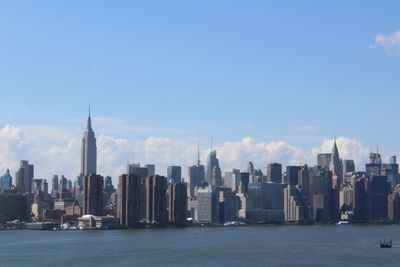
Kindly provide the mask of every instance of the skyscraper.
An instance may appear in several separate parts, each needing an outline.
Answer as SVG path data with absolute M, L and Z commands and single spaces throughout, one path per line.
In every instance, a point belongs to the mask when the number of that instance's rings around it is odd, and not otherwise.
M 194 197 L 195 193 L 194 191 L 195 187 L 200 185 L 204 183 L 205 177 L 205 166 L 203 165 L 201 165 L 200 158 L 200 153 L 198 149 L 198 157 L 197 164 L 192 166 L 188 168 L 188 171 L 190 183 L 190 196 L 193 197 Z
M 176 225 L 183 226 L 186 224 L 187 212 L 187 184 L 183 183 L 177 183 L 175 184 L 170 184 L 168 187 L 169 214 L 169 223 Z
M 118 192 L 118 218 L 119 216 L 121 226 L 128 228 L 133 227 L 139 226 L 141 217 L 141 211 L 142 206 L 140 194 L 141 188 L 141 177 L 137 175 L 130 174 L 128 175 L 122 175 L 119 177 Z
M 180 183 L 182 180 L 181 170 L 181 166 L 168 166 L 167 170 L 167 174 L 168 182 L 173 183 Z
M 86 215 L 103 216 L 103 193 L 102 195 L 104 182 L 103 176 L 92 174 L 84 177 L 83 185 L 84 191 L 83 198 L 83 214 Z
M 268 182 L 278 183 L 282 183 L 282 165 L 278 163 L 269 163 L 267 167 L 267 174 Z
M 167 184 L 167 178 L 163 176 L 157 176 L 146 177 L 145 185 L 146 193 L 146 220 L 148 224 L 159 226 L 165 226 L 167 222 L 166 196 Z
M 52 193 L 50 193 L 54 196 L 56 196 L 59 192 L 59 179 L 58 175 L 53 175 L 52 180 Z
M 343 181 L 343 171 L 342 160 L 340 159 L 339 152 L 337 147 L 336 140 L 335 139 L 332 153 L 332 160 L 330 165 L 330 169 L 332 172 L 332 187 L 335 188 L 339 188 Z
M 90 108 L 89 110 L 89 114 L 87 123 L 87 127 L 84 133 L 84 136 L 82 140 L 81 157 L 81 174 L 85 176 L 87 175 L 96 174 L 97 172 L 97 150 L 95 134 L 92 128 L 91 119 Z
M 0 192 L 3 192 L 7 190 L 10 190 L 12 183 L 12 178 L 8 169 L 7 169 L 6 173 L 2 176 L 0 178 Z
M 322 169 L 327 168 L 329 168 L 332 158 L 332 154 L 328 153 L 324 154 L 318 154 L 317 159 L 317 165 L 321 167 Z
M 32 182 L 34 175 L 34 166 L 30 164 L 27 160 L 22 160 L 20 163 L 20 167 L 18 171 L 16 173 L 16 182 L 17 192 L 20 193 L 31 193 L 32 189 Z
M 220 177 L 215 177 L 215 175 L 221 175 L 220 173 L 221 171 L 219 166 L 219 162 L 217 158 L 217 154 L 216 150 L 212 150 L 207 159 L 205 179 L 205 180 L 208 184 L 212 186 L 215 185 L 221 181 L 216 181 L 216 179 L 223 179 Z M 214 173 L 214 177 L 213 175 Z

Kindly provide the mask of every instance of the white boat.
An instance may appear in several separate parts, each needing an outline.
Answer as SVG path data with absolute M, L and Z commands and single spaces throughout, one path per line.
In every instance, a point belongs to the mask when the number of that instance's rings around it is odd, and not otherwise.
M 348 225 L 351 223 L 348 221 L 340 221 L 336 224 L 339 225 Z

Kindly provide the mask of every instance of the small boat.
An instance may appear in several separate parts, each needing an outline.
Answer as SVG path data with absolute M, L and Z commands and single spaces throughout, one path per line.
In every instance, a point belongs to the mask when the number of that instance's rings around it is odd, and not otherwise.
M 386 242 L 386 240 L 382 241 L 384 242 L 380 241 L 380 248 L 392 248 L 392 241 Z
M 338 226 L 343 225 L 348 225 L 351 223 L 348 221 L 339 221 L 337 224 Z

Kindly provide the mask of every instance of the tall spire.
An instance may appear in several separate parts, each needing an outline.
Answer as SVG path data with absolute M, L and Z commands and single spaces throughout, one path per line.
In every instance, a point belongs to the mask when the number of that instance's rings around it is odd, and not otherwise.
M 211 153 L 213 150 L 213 137 L 211 135 Z
M 197 165 L 199 168 L 200 164 L 200 153 L 199 142 L 198 145 L 198 156 Z
M 91 119 L 91 113 L 90 104 L 89 106 L 88 120 L 87 123 L 87 130 L 92 130 Z

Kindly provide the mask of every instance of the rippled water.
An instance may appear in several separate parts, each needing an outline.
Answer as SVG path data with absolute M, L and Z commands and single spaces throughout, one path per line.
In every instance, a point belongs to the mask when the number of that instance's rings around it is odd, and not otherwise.
M 155 229 L 122 231 L 0 231 L 0 258 L 1 266 L 380 266 L 400 266 L 400 226 L 254 226 L 237 228 L 197 228 L 175 229 Z M 379 241 L 384 238 L 393 239 L 394 249 L 379 249 Z

